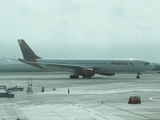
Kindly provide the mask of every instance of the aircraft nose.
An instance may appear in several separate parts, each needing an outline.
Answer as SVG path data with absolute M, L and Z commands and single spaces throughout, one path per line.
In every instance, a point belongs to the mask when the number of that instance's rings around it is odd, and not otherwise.
M 151 63 L 149 67 L 150 69 L 151 70 L 155 68 L 155 66 Z

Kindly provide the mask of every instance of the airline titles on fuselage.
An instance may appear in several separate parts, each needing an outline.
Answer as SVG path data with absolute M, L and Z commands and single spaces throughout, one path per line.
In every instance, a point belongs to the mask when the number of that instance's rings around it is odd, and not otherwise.
M 130 65 L 134 66 L 135 65 L 131 62 L 119 61 L 113 61 L 112 60 L 111 65 Z

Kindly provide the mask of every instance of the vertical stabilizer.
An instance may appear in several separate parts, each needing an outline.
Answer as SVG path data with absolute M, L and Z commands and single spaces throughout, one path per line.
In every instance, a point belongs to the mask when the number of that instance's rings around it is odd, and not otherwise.
M 32 50 L 23 39 L 18 39 L 18 42 L 22 52 L 23 56 L 25 60 L 32 60 L 40 58 L 40 57 L 35 54 Z

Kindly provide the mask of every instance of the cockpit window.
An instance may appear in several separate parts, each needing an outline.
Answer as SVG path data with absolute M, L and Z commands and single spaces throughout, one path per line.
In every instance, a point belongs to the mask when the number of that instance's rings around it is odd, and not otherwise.
M 146 62 L 145 65 L 146 66 L 150 64 L 151 63 Z

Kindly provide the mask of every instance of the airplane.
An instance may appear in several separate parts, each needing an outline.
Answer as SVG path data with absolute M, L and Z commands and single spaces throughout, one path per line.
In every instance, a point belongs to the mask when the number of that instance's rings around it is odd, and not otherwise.
M 25 41 L 22 39 L 18 39 L 18 42 L 24 59 L 19 58 L 18 60 L 25 63 L 38 68 L 46 70 L 53 71 L 59 70 L 72 72 L 74 74 L 69 76 L 72 80 L 73 78 L 76 79 L 80 77 L 78 76 L 82 76 L 84 78 L 90 78 L 97 74 L 109 76 L 114 76 L 116 72 L 117 73 L 132 73 L 137 74 L 136 78 L 139 79 L 142 72 L 144 72 L 152 70 L 154 67 L 151 63 L 143 60 L 133 59 L 65 59 L 54 58 L 52 59 L 42 58 L 35 54 Z

